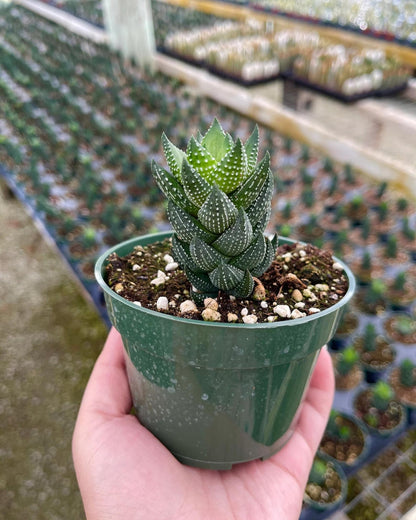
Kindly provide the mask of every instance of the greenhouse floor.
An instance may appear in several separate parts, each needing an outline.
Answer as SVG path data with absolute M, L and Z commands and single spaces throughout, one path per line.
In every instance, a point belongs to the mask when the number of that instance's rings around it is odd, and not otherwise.
M 45 241 L 19 202 L 9 196 L 4 183 L 0 180 L 0 261 L 2 266 L 0 277 L 3 288 L 0 317 L 0 394 L 0 454 L 2 470 L 0 477 L 0 519 L 19 520 L 23 518 L 54 520 L 70 520 L 83 518 L 82 506 L 73 470 L 70 447 L 73 428 L 80 400 L 93 364 L 103 344 L 107 331 L 95 310 L 85 300 L 79 288 L 56 252 Z

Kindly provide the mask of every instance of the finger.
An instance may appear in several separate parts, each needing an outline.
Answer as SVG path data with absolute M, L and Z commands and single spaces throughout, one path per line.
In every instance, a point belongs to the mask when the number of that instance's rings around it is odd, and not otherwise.
M 131 396 L 128 383 L 125 364 L 123 343 L 120 335 L 113 327 L 110 332 L 102 352 L 98 358 L 89 380 L 81 405 L 79 415 L 90 414 L 98 414 L 107 416 L 118 417 L 125 415 L 130 411 L 132 405 Z

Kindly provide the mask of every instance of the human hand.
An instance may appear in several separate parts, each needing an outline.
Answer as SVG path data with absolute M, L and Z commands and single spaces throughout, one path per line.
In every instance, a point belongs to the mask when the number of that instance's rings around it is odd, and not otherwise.
M 277 454 L 264 461 L 258 460 L 237 465 L 228 471 L 203 470 L 182 465 L 130 412 L 132 404 L 125 368 L 122 339 L 113 328 L 92 373 L 81 404 L 73 438 L 73 455 L 76 473 L 86 514 L 88 520 L 270 520 L 295 520 L 299 518 L 304 490 L 315 452 L 321 439 L 332 403 L 334 388 L 333 372 L 330 358 L 326 349 L 321 352 L 304 402 L 296 429 L 290 440 Z

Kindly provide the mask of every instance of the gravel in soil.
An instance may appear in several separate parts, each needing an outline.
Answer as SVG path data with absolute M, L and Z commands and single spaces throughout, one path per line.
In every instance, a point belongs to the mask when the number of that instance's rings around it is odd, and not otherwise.
M 270 267 L 261 277 L 261 282 L 255 289 L 264 287 L 265 293 L 260 295 L 259 300 L 252 299 L 237 299 L 220 292 L 217 299 L 219 313 L 222 318 L 215 321 L 228 322 L 230 313 L 236 317 L 238 322 L 244 322 L 243 318 L 248 315 L 254 316 L 257 322 L 270 322 L 305 316 L 319 312 L 337 303 L 345 294 L 348 288 L 348 280 L 340 265 L 333 258 L 331 253 L 311 245 L 285 244 L 278 247 L 275 259 Z M 160 296 L 168 299 L 168 307 L 160 311 L 167 314 L 201 320 L 204 307 L 200 306 L 195 312 L 181 313 L 180 307 L 183 302 L 190 299 L 191 286 L 182 270 L 171 259 L 171 240 L 167 239 L 144 247 L 137 245 L 130 254 L 121 258 L 115 252 L 108 258 L 107 275 L 107 282 L 116 293 L 130 301 L 138 303 L 142 306 L 154 310 L 158 310 L 157 302 Z
M 363 451 L 365 441 L 363 433 L 356 423 L 346 417 L 338 416 L 337 419 L 339 428 L 345 427 L 348 428 L 349 436 L 344 439 L 330 434 L 326 432 L 321 440 L 320 449 L 328 455 L 345 464 L 352 465 Z
M 309 482 L 306 487 L 305 493 L 312 500 L 321 504 L 329 504 L 337 502 L 341 498 L 342 492 L 342 482 L 340 476 L 333 467 L 332 468 L 330 462 L 327 466 L 325 477 L 325 482 L 321 485 L 314 482 Z

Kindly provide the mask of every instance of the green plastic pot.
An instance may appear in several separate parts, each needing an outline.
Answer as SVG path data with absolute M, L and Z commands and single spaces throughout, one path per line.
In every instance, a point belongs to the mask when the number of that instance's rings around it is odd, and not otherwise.
M 126 256 L 137 245 L 144 246 L 171 236 L 170 231 L 136 238 L 122 243 L 106 251 L 96 262 L 95 275 L 104 293 L 110 320 L 122 336 L 126 354 L 128 376 L 134 404 L 138 418 L 181 462 L 194 466 L 213 469 L 228 469 L 234 464 L 260 458 L 268 458 L 284 446 L 293 433 L 302 400 L 305 394 L 319 351 L 334 335 L 344 308 L 354 294 L 355 282 L 352 273 L 341 261 L 350 282 L 347 294 L 332 307 L 316 314 L 295 320 L 251 325 L 206 322 L 175 317 L 144 308 L 126 300 L 110 289 L 105 280 L 105 269 L 109 254 L 115 252 L 120 256 Z M 282 238 L 281 243 L 292 242 Z

